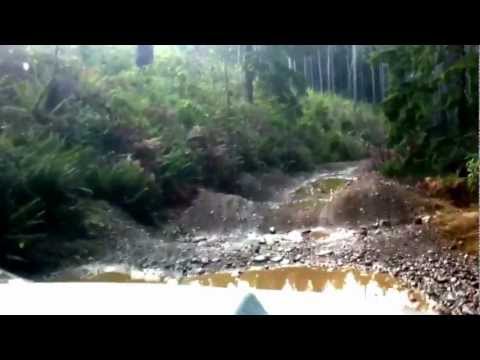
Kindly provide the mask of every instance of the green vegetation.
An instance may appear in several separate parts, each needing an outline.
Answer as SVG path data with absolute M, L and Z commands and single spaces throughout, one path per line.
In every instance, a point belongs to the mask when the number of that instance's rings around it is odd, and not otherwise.
M 384 68 L 368 62 L 374 47 L 344 46 L 159 46 L 153 56 L 147 45 L 136 58 L 134 46 L 0 46 L 0 265 L 6 255 L 28 257 L 27 249 L 33 242 L 48 241 L 57 233 L 65 241 L 88 233 L 85 210 L 81 204 L 86 199 L 103 200 L 120 207 L 142 224 L 157 225 L 161 222 L 166 209 L 188 200 L 199 186 L 235 193 L 238 174 L 270 171 L 273 167 L 288 172 L 311 170 L 320 163 L 367 158 L 370 149 L 385 147 L 388 129 L 390 142 L 402 156 L 385 165 L 385 171 L 392 174 L 409 170 L 421 172 L 462 171 L 466 158 L 476 151 L 478 88 L 477 59 L 467 51 L 450 60 L 450 47 L 432 46 L 395 47 L 381 50 L 375 61 L 389 64 L 390 74 L 389 96 L 384 101 L 386 117 L 381 109 L 362 101 L 377 103 L 385 94 Z M 477 186 L 478 160 L 468 161 L 469 182 L 472 189 Z
M 389 94 L 384 103 L 385 112 L 389 122 L 389 135 L 390 145 L 396 150 L 397 158 L 385 165 L 384 172 L 390 175 L 405 175 L 410 174 L 423 175 L 456 173 L 466 177 L 466 157 L 478 152 L 478 50 L 476 46 L 452 45 L 417 45 L 415 46 L 394 46 L 381 49 L 374 59 L 377 63 L 383 61 L 389 65 Z
M 78 208 L 78 197 L 89 192 L 82 185 L 80 170 L 84 166 L 87 154 L 85 150 L 75 147 L 67 148 L 62 140 L 57 136 L 50 136 L 44 139 L 30 137 L 26 138 L 9 139 L 3 135 L 0 139 L 0 170 L 2 175 L 0 179 L 0 249 L 2 253 L 28 247 L 28 243 L 44 237 L 52 231 L 65 233 L 80 232 L 82 214 Z

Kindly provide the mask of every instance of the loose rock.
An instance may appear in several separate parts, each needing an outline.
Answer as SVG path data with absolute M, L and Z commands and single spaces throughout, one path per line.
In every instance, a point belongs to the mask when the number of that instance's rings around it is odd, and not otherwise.
M 203 275 L 205 273 L 205 269 L 201 268 L 196 269 L 194 272 L 196 275 Z
M 334 253 L 332 250 L 323 250 L 325 251 L 321 251 L 315 254 L 315 255 L 320 256 L 326 256 L 330 255 Z
M 192 239 L 193 244 L 194 243 L 197 243 L 202 242 L 207 240 L 207 238 L 202 236 L 199 236 Z
M 267 259 L 267 256 L 263 255 L 258 255 L 260 256 L 256 256 L 254 259 L 254 262 L 260 263 L 258 262 L 263 262 L 267 261 L 268 257 Z

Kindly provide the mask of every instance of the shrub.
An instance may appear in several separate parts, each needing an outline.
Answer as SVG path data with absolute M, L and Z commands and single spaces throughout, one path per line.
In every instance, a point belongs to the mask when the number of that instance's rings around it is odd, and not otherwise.
M 78 205 L 78 196 L 90 194 L 83 184 L 82 170 L 89 161 L 89 153 L 86 149 L 68 148 L 62 140 L 55 136 L 49 136 L 45 138 L 34 137 L 10 139 L 0 136 L 0 170 L 2 174 L 0 178 L 0 215 L 1 221 L 0 228 L 1 254 L 8 252 L 21 252 L 28 248 L 30 242 L 43 237 L 48 233 L 61 233 L 66 236 L 83 233 L 83 214 Z
M 390 177 L 395 177 L 401 175 L 403 170 L 403 165 L 401 161 L 397 160 L 387 160 L 386 162 L 381 165 L 380 172 L 384 175 Z
M 384 146 L 386 141 L 385 126 L 385 120 L 382 114 L 376 111 L 371 105 L 363 104 L 356 104 L 349 100 L 330 94 L 321 94 L 310 91 L 303 102 L 303 115 L 299 122 L 299 137 L 306 140 L 304 141 L 312 151 L 316 162 L 356 160 L 367 156 L 367 145 L 379 147 Z
M 280 152 L 279 156 L 279 160 L 283 169 L 288 172 L 306 171 L 312 169 L 314 164 L 311 152 L 309 148 L 303 145 L 299 144 L 289 144 L 284 146 L 284 150 Z
M 139 221 L 149 223 L 154 223 L 155 210 L 161 205 L 161 195 L 156 187 L 153 175 L 148 175 L 138 162 L 125 159 L 112 164 L 105 164 L 101 166 L 95 166 L 88 174 L 86 178 L 86 185 L 92 192 L 94 197 L 106 200 L 123 208 Z

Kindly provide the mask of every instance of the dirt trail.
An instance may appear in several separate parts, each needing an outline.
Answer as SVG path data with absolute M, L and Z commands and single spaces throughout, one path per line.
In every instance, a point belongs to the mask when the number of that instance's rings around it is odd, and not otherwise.
M 368 164 L 362 162 L 326 165 L 313 174 L 304 174 L 294 178 L 276 175 L 266 176 L 248 180 L 252 186 L 246 187 L 243 196 L 223 194 L 202 190 L 191 206 L 171 222 L 161 234 L 142 234 L 142 238 L 123 238 L 116 251 L 105 260 L 55 275 L 49 279 L 85 278 L 93 274 L 101 274 L 105 264 L 115 264 L 175 278 L 221 272 L 227 270 L 239 273 L 255 267 L 264 268 L 302 265 L 311 267 L 326 266 L 337 268 L 352 266 L 369 271 L 389 273 L 412 288 L 421 290 L 438 303 L 438 311 L 442 313 L 465 314 L 478 313 L 478 252 L 472 251 L 468 254 L 451 246 L 452 240 L 443 236 L 435 225 L 438 213 L 450 205 L 423 197 L 413 189 L 365 170 Z M 264 189 L 263 197 L 257 190 Z M 256 190 L 249 193 L 248 188 Z

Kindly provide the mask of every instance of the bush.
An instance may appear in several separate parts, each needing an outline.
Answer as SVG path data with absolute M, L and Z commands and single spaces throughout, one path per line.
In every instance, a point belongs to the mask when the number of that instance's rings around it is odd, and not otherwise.
M 127 160 L 121 160 L 113 164 L 105 164 L 101 166 L 95 166 L 86 177 L 86 185 L 92 192 L 94 197 L 106 200 L 123 208 L 135 218 L 141 222 L 154 223 L 155 210 L 162 204 L 161 196 L 156 187 L 153 175 L 147 175 L 138 162 Z
M 356 160 L 367 156 L 367 145 L 379 147 L 384 146 L 386 142 L 385 125 L 385 120 L 382 114 L 369 105 L 365 104 L 356 104 L 349 100 L 330 94 L 321 94 L 310 91 L 303 102 L 303 116 L 299 122 L 299 137 L 303 139 L 312 152 L 316 162 L 337 161 Z
M 279 154 L 280 159 L 279 160 L 283 169 L 288 172 L 292 172 L 312 170 L 314 163 L 311 152 L 309 148 L 303 145 L 299 144 L 294 145 L 290 144 L 283 147 L 286 149 Z
M 50 136 L 42 139 L 33 137 L 12 139 L 0 137 L 0 170 L 2 174 L 0 178 L 0 249 L 0 254 L 20 252 L 28 248 L 30 242 L 46 236 L 46 234 L 54 232 L 66 235 L 71 235 L 83 233 L 83 215 L 78 206 L 78 196 L 84 196 L 89 194 L 88 190 L 84 188 L 82 170 L 89 161 L 89 153 L 86 149 L 72 148 L 67 148 L 62 140 L 55 136 Z
M 384 175 L 390 177 L 396 177 L 401 175 L 403 170 L 403 164 L 398 160 L 389 160 L 387 161 L 381 165 L 380 172 Z

